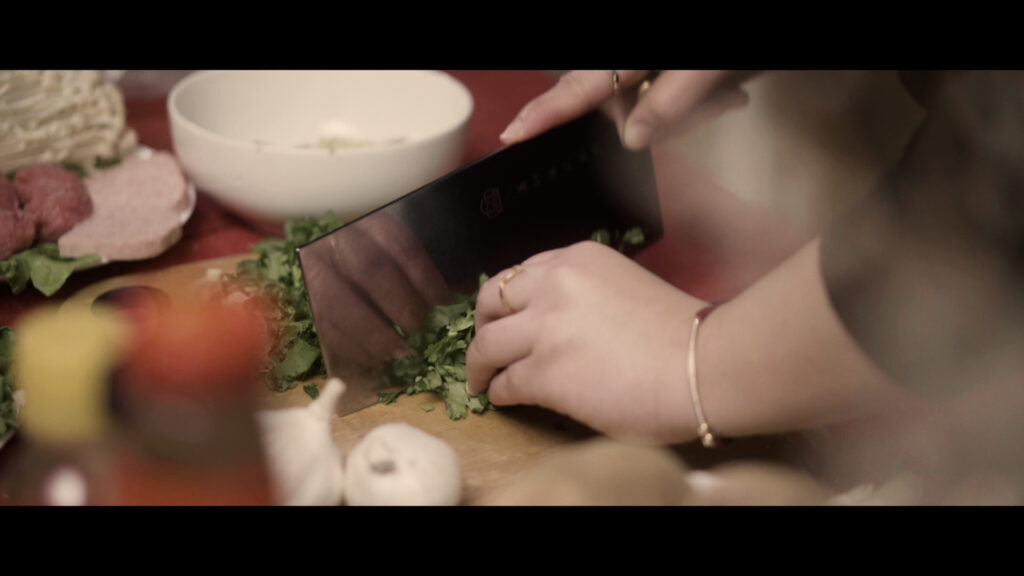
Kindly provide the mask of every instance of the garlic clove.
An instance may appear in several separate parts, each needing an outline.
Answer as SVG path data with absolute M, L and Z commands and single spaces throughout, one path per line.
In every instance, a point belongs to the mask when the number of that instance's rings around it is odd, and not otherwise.
M 344 496 L 345 478 L 342 455 L 331 434 L 330 420 L 345 389 L 345 384 L 339 379 L 333 378 L 327 381 L 317 399 L 305 407 L 257 412 L 257 418 L 277 500 L 280 504 L 297 506 L 330 505 L 340 504 Z

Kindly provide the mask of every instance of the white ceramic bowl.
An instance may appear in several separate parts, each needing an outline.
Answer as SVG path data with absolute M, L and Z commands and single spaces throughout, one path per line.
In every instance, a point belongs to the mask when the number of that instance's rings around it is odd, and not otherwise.
M 419 187 L 456 168 L 462 162 L 467 124 L 474 106 L 470 92 L 450 75 L 435 71 L 240 71 L 200 71 L 183 78 L 169 94 L 168 109 L 174 149 L 191 181 L 224 204 L 250 218 L 271 225 L 295 216 L 318 216 L 330 209 L 344 219 L 355 218 Z M 328 150 L 325 138 L 341 146 Z

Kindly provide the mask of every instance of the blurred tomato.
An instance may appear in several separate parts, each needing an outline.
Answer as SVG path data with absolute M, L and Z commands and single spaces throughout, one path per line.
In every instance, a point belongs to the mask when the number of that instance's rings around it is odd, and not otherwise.
M 229 401 L 252 393 L 259 380 L 257 371 L 263 362 L 269 345 L 265 309 L 261 301 L 254 300 L 241 303 L 195 302 L 139 310 L 136 324 L 137 334 L 122 374 L 125 386 L 135 393 L 158 394 L 205 402 Z

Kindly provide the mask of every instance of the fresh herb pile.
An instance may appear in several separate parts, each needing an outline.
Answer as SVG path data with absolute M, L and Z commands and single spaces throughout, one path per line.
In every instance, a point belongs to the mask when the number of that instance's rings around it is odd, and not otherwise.
M 19 294 L 25 289 L 30 281 L 37 290 L 48 297 L 56 293 L 65 283 L 74 271 L 101 263 L 99 255 L 89 255 L 78 258 L 61 258 L 57 243 L 42 243 L 16 253 L 0 263 L 0 276 L 5 277 L 14 294 Z
M 343 222 L 332 212 L 321 217 L 297 218 L 286 221 L 284 226 L 285 238 L 269 238 L 256 243 L 252 249 L 257 258 L 240 262 L 236 268 L 236 272 L 225 279 L 226 290 L 272 298 L 276 305 L 272 311 L 270 320 L 277 329 L 276 342 L 263 368 L 265 382 L 270 389 L 281 392 L 294 388 L 298 382 L 326 375 L 310 304 L 296 250 L 300 247 L 340 227 Z M 303 388 L 314 399 L 317 395 L 317 387 L 311 383 Z
M 8 326 L 0 327 L 0 438 L 17 427 L 17 415 L 14 406 L 12 379 L 10 373 L 11 358 L 13 351 L 13 332 Z
M 393 403 L 401 394 L 413 395 L 423 392 L 432 392 L 444 399 L 447 415 L 454 420 L 465 418 L 468 412 L 481 413 L 488 409 L 494 409 L 485 392 L 475 397 L 467 394 L 465 373 L 466 353 L 475 332 L 475 318 L 476 294 L 469 296 L 453 294 L 453 304 L 434 307 L 424 318 L 419 332 L 405 334 L 400 328 L 396 328 L 409 347 L 418 353 L 394 360 L 381 375 L 384 381 L 391 386 L 403 386 L 402 390 L 392 393 L 381 393 L 378 397 L 383 404 Z M 487 280 L 481 275 L 480 284 Z

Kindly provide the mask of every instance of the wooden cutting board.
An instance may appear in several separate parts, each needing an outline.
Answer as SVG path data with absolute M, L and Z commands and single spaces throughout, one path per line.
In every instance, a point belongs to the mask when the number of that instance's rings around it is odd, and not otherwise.
M 443 401 L 431 393 L 402 397 L 391 405 L 376 405 L 344 417 L 333 416 L 331 424 L 334 439 L 345 455 L 370 431 L 381 424 L 391 422 L 405 422 L 446 441 L 455 449 L 461 461 L 464 484 L 464 503 L 471 504 L 479 500 L 482 494 L 508 480 L 555 448 L 591 437 L 594 433 L 569 419 L 545 410 L 528 407 L 519 407 L 486 412 L 482 415 L 470 414 L 464 420 L 452 421 L 446 415 Z M 251 256 L 241 255 L 191 263 L 154 272 L 112 278 L 84 288 L 68 299 L 63 306 L 89 304 L 111 290 L 134 286 L 152 287 L 165 291 L 172 299 L 205 279 L 209 269 L 218 269 L 225 273 L 233 272 L 237 263 Z M 311 399 L 299 386 L 282 394 L 266 389 L 258 400 L 264 409 L 277 409 L 308 405 Z

